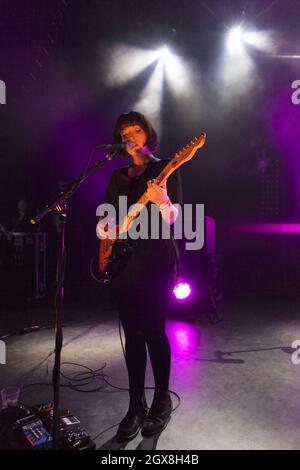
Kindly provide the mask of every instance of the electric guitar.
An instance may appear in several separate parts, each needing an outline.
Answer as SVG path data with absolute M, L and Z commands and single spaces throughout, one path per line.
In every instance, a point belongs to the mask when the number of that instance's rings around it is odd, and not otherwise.
M 103 239 L 100 241 L 99 258 L 99 270 L 101 281 L 104 282 L 110 281 L 120 268 L 122 264 L 121 258 L 125 259 L 125 254 L 130 254 L 130 245 L 126 246 L 124 238 L 120 239 L 121 234 L 128 232 L 133 222 L 138 216 L 143 208 L 149 201 L 147 194 L 147 190 L 131 208 L 117 231 L 117 238 L 113 239 Z M 174 172 L 183 164 L 192 159 L 198 149 L 204 146 L 206 139 L 206 134 L 203 133 L 174 156 L 155 179 L 156 179 L 158 185 L 163 184 L 170 176 Z

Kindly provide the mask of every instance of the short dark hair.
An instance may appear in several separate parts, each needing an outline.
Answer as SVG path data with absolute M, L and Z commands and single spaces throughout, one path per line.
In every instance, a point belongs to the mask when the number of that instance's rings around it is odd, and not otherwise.
M 158 137 L 157 132 L 153 125 L 143 114 L 136 111 L 132 111 L 125 113 L 121 114 L 117 120 L 113 133 L 113 139 L 116 144 L 122 142 L 121 132 L 124 128 L 135 124 L 140 126 L 145 132 L 147 136 L 146 144 L 148 148 L 151 152 L 155 151 L 158 145 Z

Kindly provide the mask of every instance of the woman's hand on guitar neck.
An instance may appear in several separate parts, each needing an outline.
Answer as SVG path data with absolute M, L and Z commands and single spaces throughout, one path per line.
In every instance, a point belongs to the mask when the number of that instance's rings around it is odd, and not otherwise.
M 163 183 L 159 184 L 158 185 L 157 180 L 153 179 L 147 182 L 148 189 L 147 190 L 147 196 L 149 197 L 150 201 L 158 205 L 159 206 L 164 204 L 168 204 L 170 201 L 167 191 L 166 186 L 166 181 Z
M 178 215 L 178 209 L 172 203 L 168 195 L 166 187 L 166 180 L 162 184 L 157 184 L 157 181 L 155 179 L 147 182 L 148 187 L 147 192 L 148 198 L 149 196 L 150 201 L 158 205 L 163 219 L 166 222 L 171 225 L 175 222 Z

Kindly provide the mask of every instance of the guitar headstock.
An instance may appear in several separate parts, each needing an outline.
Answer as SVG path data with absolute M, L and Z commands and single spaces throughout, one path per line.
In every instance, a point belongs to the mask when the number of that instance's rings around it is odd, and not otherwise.
M 181 164 L 186 162 L 192 159 L 196 152 L 199 148 L 203 147 L 206 141 L 206 135 L 207 134 L 203 133 L 198 137 L 196 138 L 192 141 L 185 147 L 179 152 L 176 154 L 175 158 L 176 162 L 180 163 Z

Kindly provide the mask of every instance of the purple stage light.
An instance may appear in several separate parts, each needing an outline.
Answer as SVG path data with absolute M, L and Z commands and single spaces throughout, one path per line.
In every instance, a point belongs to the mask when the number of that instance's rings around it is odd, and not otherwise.
M 277 223 L 269 223 L 248 223 L 232 224 L 230 227 L 230 231 L 238 233 L 275 234 L 300 234 L 300 223 L 285 223 L 281 222 Z
M 183 282 L 181 281 L 174 287 L 173 292 L 177 300 L 183 300 L 187 298 L 191 293 L 191 289 L 190 285 L 186 282 Z

